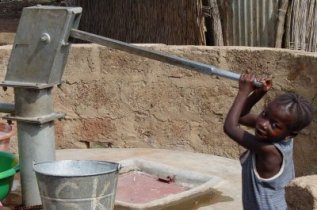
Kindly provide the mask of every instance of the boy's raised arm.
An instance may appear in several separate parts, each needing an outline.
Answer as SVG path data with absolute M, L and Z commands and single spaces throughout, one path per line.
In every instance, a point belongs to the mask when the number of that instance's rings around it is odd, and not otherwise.
M 248 97 L 256 88 L 253 83 L 255 76 L 250 74 L 246 75 L 242 74 L 239 83 L 239 90 L 237 96 L 236 96 L 227 116 L 224 125 L 224 132 L 231 138 L 239 144 L 244 147 L 250 149 L 254 149 L 258 146 L 256 141 L 247 141 L 255 137 L 249 133 L 239 127 L 239 122 L 241 115 L 243 121 L 243 117 L 253 117 L 252 121 L 251 123 L 251 118 L 249 123 L 255 124 L 255 117 L 251 115 L 247 116 L 252 107 L 260 98 L 258 98 L 264 94 L 257 93 L 253 93 L 256 95 Z M 271 86 L 271 83 L 268 83 L 268 90 Z M 263 86 L 267 86 L 264 83 Z

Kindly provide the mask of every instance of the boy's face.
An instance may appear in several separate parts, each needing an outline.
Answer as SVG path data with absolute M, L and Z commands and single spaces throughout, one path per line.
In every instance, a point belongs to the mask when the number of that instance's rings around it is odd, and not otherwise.
M 259 138 L 259 140 L 273 142 L 284 140 L 285 138 L 293 136 L 290 130 L 291 125 L 295 122 L 295 117 L 290 113 L 288 111 L 285 106 L 280 105 L 278 104 L 274 101 L 272 101 L 260 114 L 257 119 L 255 129 L 255 136 Z

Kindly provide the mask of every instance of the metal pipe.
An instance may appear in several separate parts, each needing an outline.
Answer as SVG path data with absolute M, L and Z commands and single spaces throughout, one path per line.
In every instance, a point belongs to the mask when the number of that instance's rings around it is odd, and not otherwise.
M 105 46 L 113 48 L 119 50 L 134 54 L 144 57 L 179 66 L 189 69 L 194 70 L 198 72 L 210 75 L 215 75 L 238 81 L 240 78 L 240 74 L 227 70 L 215 67 L 215 66 L 205 64 L 194 61 L 176 56 L 165 53 L 164 52 L 156 51 L 133 45 L 120 41 L 93 34 L 91 33 L 75 29 L 72 29 L 70 35 L 71 37 L 99 44 Z M 254 83 L 257 87 L 261 87 L 262 85 L 261 83 L 255 80 Z
M 33 164 L 38 162 L 47 161 L 52 161 L 56 159 L 55 154 L 55 136 L 54 123 L 53 121 L 48 123 L 43 124 L 39 124 L 29 123 L 21 121 L 17 121 L 17 129 L 19 157 L 21 178 L 22 202 L 26 207 L 35 206 L 41 204 L 41 200 L 36 178 L 36 176 L 33 170 Z
M 5 103 L 0 103 L 0 113 L 14 113 L 15 109 L 15 104 Z
M 187 59 L 165 53 L 164 52 L 156 51 L 133 45 L 127 43 L 112 39 L 86 32 L 75 29 L 72 29 L 70 35 L 71 37 L 95 43 L 123 51 L 134 54 L 144 57 L 156 60 L 174 65 L 180 66 L 185 68 L 197 71 L 201 73 L 212 75 L 216 75 L 230 79 L 239 80 L 240 74 L 214 67 L 214 66 L 201 63 L 197 62 Z
M 41 204 L 40 195 L 36 179 L 36 176 L 33 170 L 33 165 L 35 162 L 48 161 L 52 161 L 56 159 L 55 154 L 55 137 L 54 122 L 52 121 L 42 124 L 30 122 L 26 119 L 41 117 L 46 115 L 50 115 L 53 111 L 53 101 L 51 95 L 52 88 L 40 89 L 36 89 L 14 88 L 16 107 L 16 114 L 22 117 L 17 122 L 17 129 L 18 145 L 21 179 L 21 184 L 23 203 L 26 206 L 33 206 Z

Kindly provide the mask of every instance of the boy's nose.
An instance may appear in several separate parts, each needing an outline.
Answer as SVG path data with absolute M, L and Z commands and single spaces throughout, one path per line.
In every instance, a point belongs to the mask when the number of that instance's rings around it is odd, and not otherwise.
M 268 121 L 266 120 L 261 120 L 259 123 L 259 124 L 261 128 L 261 129 L 266 130 L 268 127 Z

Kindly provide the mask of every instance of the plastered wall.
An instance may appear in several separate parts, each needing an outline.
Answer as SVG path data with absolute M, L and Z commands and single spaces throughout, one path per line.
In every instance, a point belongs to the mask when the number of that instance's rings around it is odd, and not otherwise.
M 66 119 L 55 122 L 57 148 L 134 147 L 161 148 L 176 150 L 185 150 L 236 158 L 242 153 L 243 149 L 229 139 L 223 132 L 222 126 L 226 115 L 237 91 L 238 83 L 227 79 L 210 76 L 108 48 L 90 44 L 84 45 L 73 45 L 69 57 L 63 78 L 64 82 L 61 87 L 53 89 L 55 110 L 67 113 Z M 263 105 L 276 95 L 285 90 L 295 91 L 309 99 L 316 108 L 317 84 L 317 58 L 315 54 L 296 51 L 261 48 L 231 47 L 166 46 L 162 45 L 145 45 L 153 49 L 164 51 L 194 60 L 239 72 L 253 72 L 259 75 L 269 75 L 273 77 L 274 87 L 260 103 L 255 107 L 254 111 L 259 112 Z M 317 173 L 317 158 L 316 147 L 317 127 L 315 119 L 313 124 L 302 132 L 295 140 L 295 157 L 297 176 Z M 0 75 L 3 81 L 12 45 L 0 47 Z M 12 102 L 12 93 L 10 89 L 5 92 L 0 90 L 0 96 L 4 102 Z

